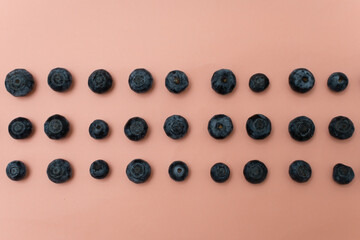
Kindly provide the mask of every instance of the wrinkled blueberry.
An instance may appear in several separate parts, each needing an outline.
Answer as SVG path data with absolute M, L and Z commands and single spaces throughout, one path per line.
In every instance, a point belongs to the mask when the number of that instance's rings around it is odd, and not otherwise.
M 179 139 L 185 136 L 188 130 L 188 124 L 187 120 L 183 117 L 179 115 L 173 115 L 169 117 L 168 117 L 165 122 L 163 128 L 167 136 L 173 139 Z
M 71 178 L 72 174 L 72 170 L 71 166 L 69 162 L 63 159 L 55 159 L 48 165 L 47 172 L 48 179 L 55 183 L 63 183 L 67 181 Z
M 222 163 L 215 163 L 217 164 L 213 165 L 210 171 L 211 178 L 216 182 L 221 183 L 227 181 L 230 175 L 230 170 L 228 166 L 226 164 Z
M 213 116 L 208 123 L 208 131 L 211 136 L 216 139 L 223 139 L 225 138 L 232 132 L 233 128 L 233 124 L 231 118 L 223 114 L 219 114 Z
M 178 70 L 174 70 L 174 71 L 169 72 L 165 80 L 165 85 L 168 90 L 173 93 L 179 93 L 183 91 L 187 88 L 189 84 L 187 75 L 183 72 Z
M 355 128 L 353 122 L 348 118 L 343 116 L 337 116 L 332 119 L 328 127 L 330 135 L 334 137 L 334 138 L 341 139 L 341 140 L 350 138 L 353 134 L 355 130 Z
M 171 178 L 176 181 L 184 181 L 188 175 L 188 167 L 185 162 L 179 161 L 174 161 L 169 167 L 168 171 Z
M 94 92 L 99 94 L 107 92 L 112 86 L 113 81 L 111 76 L 106 70 L 102 69 L 97 69 L 99 70 L 96 70 L 89 76 L 88 81 L 88 85 L 90 89 Z
M 148 126 L 146 122 L 143 118 L 138 117 L 134 117 L 130 119 L 129 119 L 126 124 L 125 123 L 124 130 L 125 134 L 128 138 L 129 139 L 133 141 L 138 141 L 142 139 L 146 136 L 148 128 Z
M 146 92 L 152 87 L 153 79 L 151 73 L 145 69 L 141 68 L 137 69 L 136 69 L 130 74 L 128 82 L 130 87 L 134 92 L 138 93 L 142 93 Z
M 327 86 L 332 90 L 336 92 L 339 92 L 345 90 L 348 85 L 348 80 L 347 76 L 343 73 L 339 72 L 335 72 L 330 75 L 327 82 Z
M 344 164 L 339 163 L 335 165 L 333 169 L 333 180 L 339 184 L 348 184 L 352 181 L 355 176 L 353 169 L 349 166 L 344 165 Z
M 141 159 L 135 159 L 129 163 L 126 169 L 126 173 L 129 180 L 135 183 L 142 183 L 146 181 L 149 177 L 151 173 L 151 168 L 149 164 L 145 161 Z
M 10 179 L 16 181 L 23 179 L 26 175 L 26 168 L 25 164 L 21 161 L 13 161 L 9 163 L 6 168 L 6 173 L 9 178 Z
M 265 90 L 269 85 L 269 83 L 270 83 L 268 78 L 265 74 L 259 73 L 255 73 L 257 74 L 252 75 L 249 81 L 249 85 L 250 89 L 254 92 L 261 92 Z
M 16 97 L 20 97 L 28 95 L 33 89 L 35 84 L 33 77 L 27 70 L 23 69 L 16 69 L 7 74 L 7 75 L 5 79 L 5 86 L 7 91 L 11 94 Z
M 263 139 L 270 135 L 271 129 L 271 123 L 269 119 L 265 116 L 261 114 L 255 114 L 248 119 L 246 125 L 246 129 L 249 136 L 254 139 Z
M 27 118 L 19 117 L 14 119 L 10 122 L 10 123 L 8 127 L 8 131 L 11 137 L 15 139 L 24 139 L 28 137 L 32 132 L 32 123 Z
M 289 124 L 288 129 L 290 136 L 294 139 L 298 141 L 306 141 L 310 139 L 314 134 L 315 130 L 315 126 L 312 120 L 309 118 L 305 116 L 301 116 L 294 118 Z
M 101 139 L 105 138 L 108 134 L 109 132 L 109 128 L 108 124 L 105 121 L 98 119 L 92 122 L 89 127 L 89 133 L 92 138 L 97 139 Z
M 304 93 L 310 91 L 313 87 L 315 83 L 315 79 L 312 73 L 308 70 L 304 68 L 297 68 L 299 69 L 295 69 L 289 76 L 289 83 L 291 88 L 295 91 L 300 93 Z
M 232 71 L 227 69 L 220 69 L 214 73 L 211 79 L 211 81 L 212 89 L 216 92 L 223 95 L 227 94 L 232 92 L 236 85 L 236 78 Z
M 306 182 L 310 179 L 312 172 L 311 166 L 306 162 L 302 160 L 297 160 L 293 162 L 292 162 L 290 166 L 289 167 L 289 174 L 292 179 L 297 182 L 301 183 Z
M 108 175 L 109 171 L 109 167 L 106 161 L 102 160 L 97 160 L 93 162 L 90 167 L 90 174 L 93 178 L 98 179 L 102 179 L 106 177 Z
M 267 175 L 268 171 L 266 166 L 265 165 L 265 164 L 258 160 L 251 160 L 244 166 L 243 173 L 247 181 L 254 184 L 260 183 L 264 181 Z
M 48 76 L 48 85 L 55 91 L 59 92 L 63 92 L 69 89 L 72 83 L 72 76 L 68 70 L 63 68 L 56 68 L 51 70 Z
M 65 137 L 69 131 L 70 125 L 66 118 L 58 114 L 55 114 L 47 119 L 44 125 L 44 130 L 47 136 L 51 139 L 60 139 Z

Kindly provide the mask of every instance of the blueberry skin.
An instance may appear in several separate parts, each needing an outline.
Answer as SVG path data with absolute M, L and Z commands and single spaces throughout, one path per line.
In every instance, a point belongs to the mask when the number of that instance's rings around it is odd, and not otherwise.
M 213 180 L 218 183 L 222 183 L 228 180 L 228 179 L 230 175 L 230 170 L 228 166 L 226 164 L 222 163 L 217 163 L 213 165 L 210 171 L 210 175 Z
M 335 72 L 330 75 L 327 82 L 327 86 L 333 91 L 338 92 L 345 90 L 348 85 L 348 79 L 346 75 L 344 73 L 340 72 Z
M 147 181 L 151 174 L 151 168 L 149 164 L 145 161 L 141 159 L 135 159 L 129 163 L 126 169 L 126 173 L 129 180 L 137 184 L 146 182 Z
M 95 93 L 101 94 L 107 92 L 112 86 L 113 81 L 111 75 L 106 70 L 102 69 L 97 69 L 99 70 L 96 70 L 89 76 L 88 81 L 88 85 L 91 90 Z
M 29 137 L 32 132 L 32 123 L 26 118 L 22 117 L 18 117 L 18 118 L 13 119 L 10 123 L 8 127 L 8 131 L 11 137 L 15 139 L 24 139 L 28 137 Z
M 151 88 L 153 83 L 153 79 L 151 73 L 145 69 L 141 68 L 137 69 L 136 69 L 130 74 L 128 82 L 130 87 L 134 92 L 138 93 L 142 93 L 147 92 Z
M 49 87 L 55 91 L 59 92 L 63 92 L 69 89 L 72 83 L 72 76 L 70 72 L 66 69 L 62 68 L 55 68 L 51 70 L 48 76 L 48 83 Z
M 184 181 L 188 175 L 188 171 L 189 172 L 187 164 L 181 161 L 174 161 L 169 167 L 168 172 L 170 177 L 175 181 Z
M 301 141 L 306 141 L 313 137 L 315 130 L 315 126 L 312 120 L 309 118 L 305 116 L 300 116 L 295 118 L 289 123 L 288 130 L 290 135 L 294 140 Z
M 96 179 L 102 179 L 106 177 L 108 175 L 109 171 L 109 166 L 106 161 L 102 160 L 95 160 L 91 165 L 89 170 L 92 177 Z
M 298 68 L 291 72 L 291 74 L 289 76 L 289 84 L 291 88 L 295 91 L 299 93 L 305 93 L 311 90 L 313 87 L 315 83 L 315 79 L 312 73 L 308 70 L 304 68 Z
M 13 161 L 9 163 L 6 168 L 6 173 L 9 179 L 16 181 L 22 180 L 26 175 L 27 170 L 25 164 L 21 161 Z
M 35 84 L 33 77 L 30 72 L 24 69 L 16 69 L 7 74 L 7 75 L 5 79 L 5 86 L 7 91 L 12 95 L 16 97 L 20 97 L 28 95 L 33 89 Z
M 236 78 L 232 71 L 228 69 L 221 69 L 213 73 L 211 80 L 212 89 L 216 92 L 220 94 L 224 95 L 228 94 L 232 92 L 236 85 Z
M 173 139 L 178 139 L 183 138 L 186 134 L 188 130 L 189 126 L 187 120 L 183 117 L 179 115 L 173 115 L 169 117 L 165 120 L 165 122 L 163 128 L 167 136 Z
M 187 75 L 183 72 L 178 70 L 174 70 L 174 71 L 169 72 L 167 76 L 166 75 L 165 84 L 166 88 L 172 93 L 178 94 L 185 90 L 188 87 L 189 83 Z
M 270 135 L 271 131 L 271 121 L 265 116 L 261 114 L 255 114 L 248 119 L 246 125 L 246 129 L 249 136 L 254 139 L 258 140 L 263 139 Z
M 217 114 L 219 115 L 215 115 L 209 120 L 208 125 L 208 131 L 211 136 L 216 139 L 223 139 L 230 135 L 233 129 L 233 124 L 231 118 L 223 114 Z
M 310 179 L 312 172 L 311 166 L 306 162 L 302 160 L 297 160 L 293 162 L 292 162 L 289 167 L 289 174 L 291 178 L 295 181 L 299 183 L 303 183 L 308 181 Z
M 72 170 L 71 166 L 69 162 L 63 159 L 54 159 L 48 166 L 47 171 L 47 175 L 50 181 L 51 181 L 58 184 L 61 183 L 63 183 L 67 181 L 71 178 L 72 174 Z
M 355 128 L 353 122 L 348 118 L 344 116 L 337 116 L 332 119 L 328 127 L 330 135 L 334 137 L 335 138 L 342 140 L 350 138 L 353 134 L 355 130 Z
M 335 165 L 333 169 L 333 180 L 339 184 L 345 185 L 343 184 L 348 184 L 354 179 L 355 175 L 353 169 L 349 166 L 344 165 L 344 164 L 339 163 Z
M 129 119 L 125 125 L 124 128 L 124 132 L 128 139 L 134 141 L 138 141 L 142 139 L 146 136 L 148 130 L 148 126 L 146 122 L 143 118 L 138 117 L 134 117 L 130 119 Z
M 52 139 L 57 140 L 65 137 L 69 131 L 70 127 L 70 125 L 68 121 L 64 116 L 57 114 L 56 114 L 49 117 L 44 124 L 44 131 L 49 138 Z
M 109 131 L 109 127 L 107 123 L 103 120 L 97 119 L 92 122 L 89 127 L 89 133 L 92 138 L 97 139 L 102 139 L 106 137 L 108 135 Z
M 243 173 L 247 181 L 253 184 L 257 184 L 263 182 L 266 178 L 268 171 L 266 166 L 265 165 L 265 164 L 258 160 L 251 160 L 244 166 Z
M 253 75 L 252 75 L 249 81 L 249 86 L 252 91 L 257 93 L 260 92 L 264 91 L 268 87 L 270 83 L 268 78 L 265 74 L 261 73 L 257 73 Z

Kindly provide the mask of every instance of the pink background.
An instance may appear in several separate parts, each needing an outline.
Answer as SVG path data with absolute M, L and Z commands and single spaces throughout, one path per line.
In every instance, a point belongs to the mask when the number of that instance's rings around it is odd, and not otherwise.
M 181 0 L 167 1 L 69 0 L 57 1 L 35 0 L 0 0 L 0 76 L 3 82 L 7 73 L 15 68 L 27 68 L 33 75 L 37 84 L 34 93 L 27 97 L 17 99 L 7 93 L 3 84 L 0 88 L 0 225 L 1 239 L 60 239 L 130 239 L 245 239 L 249 240 L 268 239 L 360 239 L 360 196 L 358 175 L 360 168 L 360 137 L 357 131 L 350 140 L 341 141 L 331 138 L 327 129 L 329 121 L 336 115 L 349 116 L 359 130 L 360 72 L 360 2 L 355 0 L 293 0 L 249 1 Z M 316 124 L 315 136 L 303 144 L 292 140 L 287 131 L 288 122 L 298 115 L 308 115 Z M 247 136 L 244 126 L 247 118 L 256 113 L 263 113 L 271 119 L 274 129 L 265 141 L 256 141 Z M 64 115 L 71 123 L 71 134 L 67 139 L 56 141 L 48 139 L 43 131 L 43 124 L 47 117 L 56 113 Z M 227 96 L 219 96 L 210 88 L 210 79 L 214 71 L 222 68 L 232 69 L 239 82 L 233 93 Z M 312 91 L 303 95 L 293 92 L 288 85 L 288 74 L 297 67 L 306 67 L 315 74 L 316 84 Z M 46 168 L 49 162 L 60 157 L 69 160 L 74 168 L 74 178 L 66 184 L 57 185 L 49 181 L 46 175 Z M 233 119 L 234 131 L 228 139 L 219 142 L 211 138 L 207 131 L 207 123 L 213 114 L 225 113 Z M 127 81 L 129 73 L 137 67 L 148 68 L 155 80 L 154 88 L 148 93 L 139 95 L 130 90 Z M 49 71 L 55 67 L 65 67 L 73 74 L 74 85 L 71 91 L 63 94 L 52 91 L 46 81 Z M 112 75 L 116 84 L 108 94 L 96 95 L 87 87 L 87 78 L 96 68 L 106 68 Z M 171 114 L 181 114 L 189 120 L 190 131 L 184 139 L 175 141 L 167 137 L 162 129 L 164 120 Z M 126 165 L 134 158 L 143 158 L 151 164 L 153 171 L 148 183 L 137 185 L 129 181 L 125 174 Z M 123 127 L 126 121 L 133 116 L 143 117 L 149 123 L 150 131 L 146 139 L 140 142 L 131 142 L 124 136 Z M 259 159 L 269 167 L 268 177 L 262 185 L 252 185 L 245 181 L 242 172 L 244 164 L 251 159 Z M 36 127 L 32 138 L 21 141 L 12 139 L 7 132 L 8 123 L 17 116 L 28 117 Z M 174 69 L 184 70 L 190 79 L 190 86 L 183 94 L 175 95 L 168 92 L 164 85 L 165 74 Z M 313 167 L 313 176 L 308 183 L 298 184 L 291 180 L 287 173 L 289 164 L 296 159 L 306 160 Z M 349 186 L 340 186 L 333 182 L 331 175 L 333 165 L 339 162 L 351 165 L 357 175 Z M 6 164 L 14 159 L 24 160 L 30 171 L 28 178 L 20 182 L 9 181 L 5 173 Z M 331 93 L 326 85 L 327 77 L 334 71 L 344 71 L 350 79 L 348 89 L 338 94 Z M 173 160 L 182 160 L 188 163 L 191 173 L 186 181 L 178 183 L 171 180 L 166 170 Z M 110 124 L 111 134 L 106 140 L 97 141 L 89 137 L 88 126 L 95 118 L 102 118 Z M 102 181 L 93 179 L 89 174 L 90 162 L 101 158 L 109 162 L 112 170 L 109 178 Z M 209 176 L 210 167 L 221 160 L 231 168 L 231 178 L 224 184 L 216 184 Z M 256 72 L 266 73 L 271 82 L 268 90 L 260 94 L 252 93 L 248 86 L 249 77 Z

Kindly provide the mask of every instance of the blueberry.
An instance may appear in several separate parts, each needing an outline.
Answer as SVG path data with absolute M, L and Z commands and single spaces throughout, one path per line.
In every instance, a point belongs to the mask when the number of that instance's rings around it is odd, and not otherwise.
M 292 72 L 289 76 L 289 83 L 291 88 L 295 91 L 301 93 L 305 93 L 311 90 L 313 87 L 315 83 L 315 79 L 312 73 L 308 70 L 304 68 L 299 68 L 292 71 Z
M 56 114 L 51 116 L 46 120 L 46 121 L 44 125 L 44 130 L 47 136 L 51 139 L 60 139 L 65 137 L 69 131 L 70 125 L 66 118 L 58 114 Z
M 90 167 L 90 174 L 93 178 L 98 179 L 102 179 L 106 177 L 108 175 L 109 171 L 109 167 L 106 161 L 102 160 L 97 160 L 93 162 Z
M 350 138 L 353 134 L 355 130 L 355 128 L 353 122 L 348 118 L 343 116 L 337 116 L 332 119 L 328 127 L 330 135 L 334 137 L 334 138 L 341 139 L 341 140 Z
M 297 160 L 293 162 L 292 162 L 290 166 L 289 167 L 289 174 L 292 179 L 297 182 L 301 183 L 306 182 L 310 179 L 312 172 L 311 166 L 306 162 L 302 160 Z
M 332 90 L 336 92 L 339 92 L 345 90 L 348 84 L 348 80 L 347 76 L 343 73 L 339 72 L 335 72 L 330 75 L 327 82 L 327 86 Z
M 227 69 L 221 69 L 213 73 L 213 75 L 211 81 L 212 89 L 216 92 L 220 94 L 224 95 L 228 94 L 232 92 L 236 85 L 236 78 L 232 71 Z
M 153 79 L 151 73 L 145 69 L 141 68 L 137 69 L 136 69 L 130 74 L 128 82 L 130 87 L 134 92 L 138 93 L 142 93 L 146 92 L 152 87 Z
M 138 141 L 142 139 L 146 136 L 148 128 L 148 126 L 145 120 L 139 117 L 134 117 L 130 119 L 129 119 L 126 124 L 125 123 L 124 130 L 125 134 L 128 138 L 129 139 L 133 141 Z
M 33 77 L 27 70 L 23 69 L 16 69 L 7 74 L 7 75 L 5 79 L 5 86 L 7 91 L 11 94 L 16 97 L 20 97 L 28 95 L 33 89 L 35 84 Z
M 265 116 L 261 114 L 255 114 L 248 119 L 246 125 L 246 129 L 249 136 L 254 139 L 263 139 L 270 135 L 271 129 L 271 123 L 269 119 Z
M 8 131 L 11 137 L 15 139 L 24 139 L 28 137 L 32 132 L 32 123 L 27 118 L 19 117 L 14 119 L 10 122 L 10 123 L 8 127 Z
M 231 118 L 223 114 L 219 114 L 213 116 L 208 123 L 208 131 L 211 136 L 216 139 L 223 139 L 225 138 L 232 132 L 233 128 L 233 124 Z
M 176 181 L 184 181 L 188 175 L 189 169 L 188 171 L 188 167 L 185 162 L 179 161 L 174 161 L 169 167 L 168 171 L 171 178 Z
M 349 166 L 344 165 L 344 164 L 339 163 L 335 165 L 333 169 L 333 180 L 339 184 L 348 184 L 352 181 L 355 176 L 353 169 Z
M 173 139 L 179 139 L 185 136 L 189 128 L 187 120 L 183 117 L 179 115 L 173 115 L 169 117 L 168 117 L 165 122 L 163 128 L 167 136 Z
M 259 73 L 255 73 L 257 74 L 252 75 L 249 81 L 249 85 L 250 89 L 254 92 L 261 92 L 265 90 L 269 85 L 269 83 L 270 83 L 268 78 L 265 74 Z
M 71 166 L 69 162 L 63 159 L 55 159 L 49 164 L 47 169 L 47 173 L 49 180 L 55 183 L 63 183 L 67 181 L 71 178 L 72 174 L 72 170 Z
M 106 70 L 102 69 L 97 69 L 99 70 L 96 70 L 89 76 L 88 81 L 88 85 L 91 90 L 96 93 L 101 94 L 107 92 L 112 86 L 113 81 L 111 76 Z
M 174 70 L 174 71 L 169 72 L 167 76 L 166 75 L 165 84 L 166 88 L 171 92 L 177 94 L 183 91 L 187 88 L 189 84 L 187 75 L 183 72 L 178 70 Z
M 97 139 L 101 139 L 105 138 L 108 134 L 109 132 L 109 128 L 108 124 L 105 121 L 98 119 L 92 122 L 89 127 L 89 133 L 92 138 Z
M 306 141 L 310 139 L 314 134 L 315 130 L 315 126 L 312 120 L 309 118 L 305 116 L 300 116 L 295 118 L 289 123 L 288 130 L 292 138 L 298 141 Z
M 133 182 L 138 184 L 140 183 L 144 183 L 149 177 L 151 173 L 151 168 L 149 164 L 145 161 L 141 159 L 135 159 L 129 163 L 126 169 L 126 173 L 129 180 Z
M 212 166 L 210 173 L 212 179 L 216 182 L 221 183 L 227 181 L 230 175 L 230 170 L 229 168 L 226 164 L 222 163 L 216 163 L 216 164 Z
M 10 179 L 16 181 L 23 179 L 26 175 L 26 168 L 25 164 L 21 161 L 13 161 L 9 163 L 6 168 L 6 173 L 9 178 Z
M 63 92 L 69 89 L 72 83 L 72 76 L 68 70 L 63 68 L 56 68 L 51 70 L 48 76 L 48 85 L 55 91 L 59 92 Z
M 247 181 L 254 184 L 260 183 L 264 181 L 267 175 L 268 171 L 266 166 L 265 165 L 265 164 L 258 160 L 251 160 L 244 166 L 243 173 Z

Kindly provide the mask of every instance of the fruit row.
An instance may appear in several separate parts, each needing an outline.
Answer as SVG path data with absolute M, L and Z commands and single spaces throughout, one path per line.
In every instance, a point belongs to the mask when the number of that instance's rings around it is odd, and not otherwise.
M 315 134 L 315 124 L 311 119 L 305 116 L 299 116 L 290 121 L 288 128 L 289 133 L 292 138 L 298 141 L 307 141 Z M 246 131 L 251 138 L 258 140 L 263 139 L 270 135 L 271 131 L 271 121 L 264 115 L 260 114 L 256 114 L 247 119 L 246 125 Z M 69 131 L 70 127 L 69 121 L 62 115 L 56 114 L 49 117 L 44 124 L 44 130 L 47 136 L 51 139 L 60 139 L 65 137 Z M 213 116 L 208 123 L 208 131 L 211 136 L 216 139 L 223 139 L 230 135 L 233 130 L 233 124 L 231 118 L 223 114 L 219 114 Z M 189 126 L 188 122 L 183 116 L 177 115 L 172 115 L 165 120 L 163 128 L 167 136 L 173 139 L 178 139 L 182 138 L 187 134 Z M 342 116 L 337 116 L 332 119 L 328 127 L 330 135 L 338 139 L 347 139 L 351 137 L 355 130 L 354 124 L 349 118 Z M 134 141 L 138 141 L 142 139 L 146 136 L 148 129 L 148 124 L 143 118 L 137 117 L 133 117 L 127 121 L 124 127 L 124 132 L 128 139 Z M 23 139 L 29 137 L 33 130 L 31 121 L 23 117 L 18 117 L 11 121 L 8 127 L 9 135 L 15 139 Z M 97 119 L 90 124 L 89 129 L 90 136 L 95 139 L 103 139 L 109 134 L 109 125 L 103 120 Z
M 55 159 L 47 166 L 47 175 L 50 181 L 57 183 L 63 183 L 69 180 L 72 176 L 72 169 L 71 165 L 67 160 L 61 159 Z M 151 174 L 151 168 L 148 162 L 141 159 L 135 159 L 128 164 L 126 170 L 126 174 L 129 180 L 137 184 L 146 182 Z M 267 176 L 268 170 L 265 164 L 258 160 L 251 160 L 244 165 L 243 172 L 244 176 L 247 181 L 253 184 L 257 184 L 263 182 Z M 312 174 L 311 166 L 306 162 L 302 160 L 296 160 L 289 165 L 289 176 L 295 181 L 301 183 L 307 182 L 310 178 Z M 347 184 L 351 182 L 355 176 L 352 167 L 339 163 L 333 167 L 333 177 L 334 181 L 340 184 Z M 21 161 L 12 161 L 7 165 L 6 172 L 7 176 L 12 180 L 16 181 L 24 179 L 26 175 L 26 165 Z M 186 163 L 181 161 L 174 161 L 169 167 L 168 172 L 170 177 L 176 181 L 184 181 L 188 175 L 189 169 Z M 221 183 L 227 181 L 230 175 L 230 169 L 226 164 L 218 162 L 210 168 L 210 177 L 216 182 Z M 110 168 L 106 161 L 102 160 L 95 160 L 90 167 L 90 175 L 96 179 L 103 179 L 108 175 Z
M 33 90 L 35 83 L 34 79 L 31 73 L 24 69 L 16 69 L 7 74 L 5 81 L 5 87 L 9 93 L 16 97 L 26 96 Z M 233 72 L 228 69 L 220 69 L 213 73 L 211 80 L 211 86 L 214 91 L 223 95 L 231 93 L 236 85 L 236 78 Z M 304 93 L 310 91 L 313 87 L 315 83 L 314 75 L 308 70 L 304 68 L 298 68 L 291 72 L 289 76 L 289 85 L 295 92 Z M 144 93 L 151 89 L 153 82 L 153 78 L 150 72 L 142 67 L 134 70 L 129 76 L 128 82 L 131 90 L 137 93 Z M 106 92 L 113 86 L 113 79 L 109 72 L 103 69 L 98 69 L 91 73 L 88 79 L 88 87 L 95 93 L 101 94 Z M 50 71 L 47 81 L 51 89 L 58 92 L 64 92 L 70 89 L 72 82 L 72 75 L 67 69 L 61 68 L 56 68 Z M 175 70 L 168 73 L 165 79 L 165 87 L 172 93 L 178 94 L 184 91 L 190 83 L 187 76 L 183 71 Z M 336 72 L 330 75 L 327 82 L 328 88 L 336 92 L 344 91 L 348 84 L 348 78 L 344 73 Z M 267 76 L 262 73 L 257 73 L 252 75 L 249 81 L 249 86 L 252 91 L 257 92 L 262 92 L 269 86 L 270 82 Z

